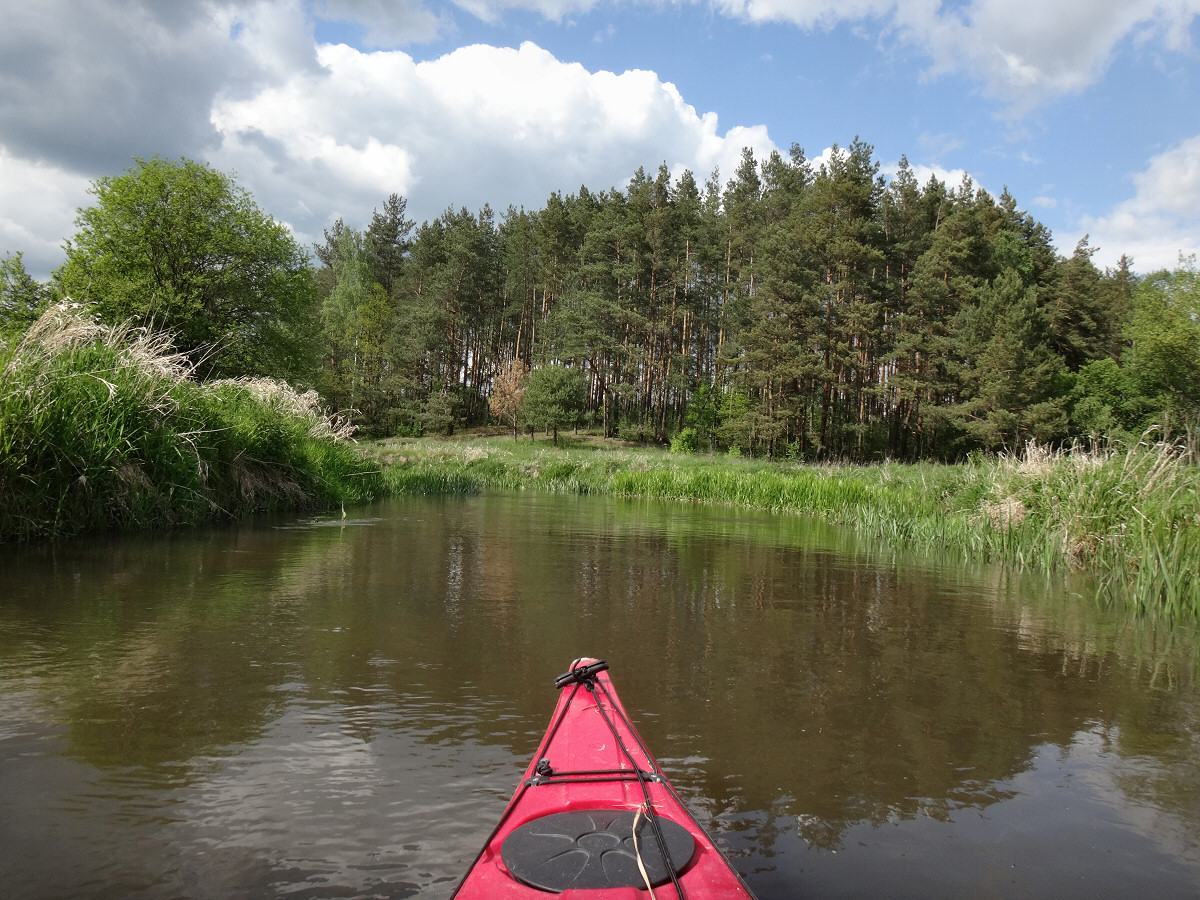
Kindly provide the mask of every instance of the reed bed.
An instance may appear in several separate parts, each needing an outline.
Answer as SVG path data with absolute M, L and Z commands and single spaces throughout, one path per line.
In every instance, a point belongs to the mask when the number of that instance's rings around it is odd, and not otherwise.
M 53 538 L 96 529 L 182 525 L 270 510 L 325 506 L 371 499 L 383 490 L 378 471 L 347 442 L 351 430 L 344 420 L 324 414 L 315 393 L 300 394 L 283 383 L 261 378 L 198 383 L 186 358 L 173 352 L 169 338 L 137 327 L 100 325 L 79 305 L 66 302 L 50 308 L 18 342 L 0 348 L 0 541 Z
M 1156 611 L 1179 617 L 1200 618 L 1200 471 L 1195 448 L 1187 443 L 1155 441 L 1150 437 L 1133 447 L 1077 447 L 1054 451 L 1031 444 L 1020 453 L 977 459 L 958 465 L 890 463 L 863 467 L 814 466 L 666 453 L 640 449 L 602 449 L 581 445 L 558 448 L 507 439 L 455 441 L 393 440 L 372 445 L 390 489 L 400 493 L 455 493 L 523 489 L 693 501 L 809 515 L 903 546 L 959 555 L 966 560 L 1002 562 L 1042 572 L 1085 571 L 1095 576 L 1102 596 L 1140 611 Z
M 1097 573 L 1107 594 L 1121 597 L 1140 609 L 1160 609 L 1171 615 L 1200 617 L 1200 471 L 1196 449 L 1190 442 L 1145 440 L 1132 448 L 1109 447 L 1052 451 L 1030 445 L 1022 455 L 998 459 L 984 515 L 989 517 L 988 531 L 1008 544 L 1005 557 L 1044 568 L 1067 567 Z

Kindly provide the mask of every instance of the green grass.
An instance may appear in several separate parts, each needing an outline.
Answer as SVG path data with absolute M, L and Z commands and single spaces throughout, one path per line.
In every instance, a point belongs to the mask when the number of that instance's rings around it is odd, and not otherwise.
M 1052 452 L 1031 445 L 1023 454 L 988 458 L 957 465 L 891 463 L 864 467 L 816 467 L 733 458 L 668 454 L 657 450 L 599 447 L 576 442 L 557 449 L 546 444 L 499 438 L 463 441 L 395 440 L 372 444 L 390 490 L 399 493 L 457 493 L 522 489 L 691 501 L 810 515 L 898 545 L 958 554 L 963 559 L 1002 562 L 1042 572 L 1086 571 L 1096 576 L 1103 597 L 1141 611 L 1160 611 L 1175 617 L 1200 618 L 1200 476 L 1195 449 L 1184 444 L 1145 442 L 1131 449 L 1107 448 Z
M 197 383 L 184 357 L 172 353 L 167 338 L 137 328 L 100 326 L 75 305 L 63 304 L 50 309 L 18 342 L 0 348 L 0 540 L 55 538 L 95 529 L 161 527 L 240 517 L 252 512 L 362 502 L 384 491 L 378 470 L 345 440 L 347 429 L 321 412 L 315 394 L 300 395 L 284 384 L 263 378 Z

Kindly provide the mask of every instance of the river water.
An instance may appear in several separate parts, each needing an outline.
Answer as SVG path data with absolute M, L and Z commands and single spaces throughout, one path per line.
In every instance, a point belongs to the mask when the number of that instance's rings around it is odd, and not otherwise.
M 1200 639 L 1195 628 L 1141 622 L 1094 605 L 1085 582 L 1063 584 L 887 550 L 806 520 L 708 507 L 518 493 L 468 498 L 395 500 L 332 518 L 265 521 L 229 528 L 0 548 L 0 895 L 10 898 L 447 897 L 498 818 L 551 715 L 554 677 L 580 654 L 604 657 L 632 718 L 682 795 L 759 897 L 1194 898 L 1200 894 Z

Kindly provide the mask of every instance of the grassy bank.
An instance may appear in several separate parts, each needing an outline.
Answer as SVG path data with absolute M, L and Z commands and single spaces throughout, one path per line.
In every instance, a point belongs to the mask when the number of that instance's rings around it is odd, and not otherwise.
M 44 314 L 18 342 L 0 348 L 0 541 L 56 537 L 97 529 L 171 526 L 234 518 L 256 511 L 325 506 L 362 501 L 379 495 L 384 488 L 376 468 L 346 441 L 347 429 L 321 412 L 315 394 L 300 395 L 284 384 L 261 378 L 197 383 L 183 357 L 173 353 L 167 338 L 138 328 L 100 326 L 75 305 L 59 304 Z
M 1161 611 L 1173 616 L 1200 617 L 1200 472 L 1195 449 L 1184 445 L 1147 442 L 1126 451 L 1115 448 L 1053 452 L 1031 446 L 1022 455 L 993 457 L 955 466 L 887 464 L 856 468 L 813 467 L 739 459 L 673 455 L 654 450 L 601 448 L 580 444 L 559 448 L 500 438 L 464 441 L 390 441 L 373 444 L 390 490 L 399 493 L 443 493 L 522 489 L 629 496 L 704 502 L 811 515 L 902 545 L 958 553 L 973 560 L 998 560 L 1043 571 L 1086 570 L 1098 577 L 1104 596 L 1135 609 Z

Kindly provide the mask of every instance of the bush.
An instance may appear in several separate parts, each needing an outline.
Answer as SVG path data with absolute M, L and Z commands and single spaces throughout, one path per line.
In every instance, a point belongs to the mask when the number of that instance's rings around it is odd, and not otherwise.
M 672 453 L 696 453 L 699 449 L 699 440 L 696 429 L 689 427 L 683 429 L 671 440 L 670 449 Z

